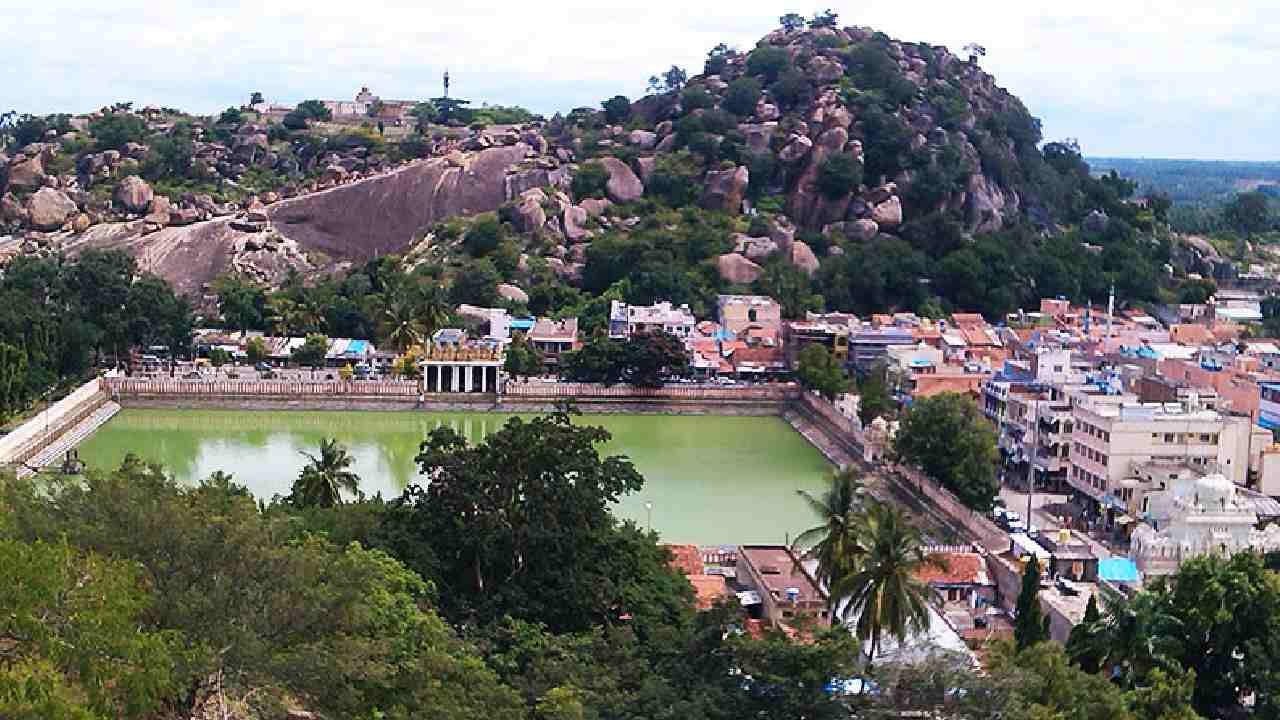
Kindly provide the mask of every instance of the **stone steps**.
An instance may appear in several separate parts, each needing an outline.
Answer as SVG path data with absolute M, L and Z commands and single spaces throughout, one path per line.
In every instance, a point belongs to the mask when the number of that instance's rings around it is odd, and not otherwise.
M 56 464 L 62 459 L 67 451 L 75 447 L 120 411 L 120 405 L 109 400 L 79 423 L 64 433 L 25 464 L 17 468 L 17 477 L 25 477 L 33 474 L 39 469 Z

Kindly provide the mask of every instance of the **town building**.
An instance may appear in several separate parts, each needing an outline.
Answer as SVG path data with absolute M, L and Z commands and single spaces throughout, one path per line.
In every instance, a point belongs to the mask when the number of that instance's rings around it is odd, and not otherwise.
M 1203 407 L 1192 401 L 1179 404 L 1142 404 L 1132 395 L 1113 395 L 1108 390 L 1082 386 L 1071 391 L 1072 427 L 1068 483 L 1081 495 L 1090 499 L 1108 513 L 1126 513 L 1135 497 L 1134 474 L 1139 465 L 1153 461 L 1182 461 L 1197 467 L 1217 470 L 1237 485 L 1245 485 L 1249 478 L 1249 471 L 1264 446 L 1270 443 L 1269 433 L 1253 425 L 1247 417 L 1227 415 Z
M 581 348 L 581 343 L 579 338 L 578 321 L 576 317 L 554 320 L 548 318 L 539 318 L 528 331 L 526 336 L 529 343 L 542 354 L 544 366 L 557 367 L 563 354 Z
M 502 388 L 504 356 L 502 344 L 491 340 L 470 341 L 461 329 L 441 329 L 435 333 L 419 361 L 424 391 L 428 393 L 500 393 Z
M 850 327 L 848 318 L 853 316 L 838 316 L 830 319 L 810 312 L 805 321 L 789 321 L 784 323 L 784 344 L 788 352 L 788 356 L 792 363 L 796 362 L 801 351 L 808 345 L 817 344 L 825 347 L 834 359 L 841 365 L 847 364 L 849 357 L 849 343 Z
M 673 306 L 670 302 L 665 301 L 649 306 L 629 305 L 615 299 L 610 305 L 609 334 L 610 338 L 625 339 L 637 334 L 645 334 L 663 332 L 681 339 L 689 338 L 697 323 L 688 305 Z
M 780 338 L 782 328 L 781 305 L 771 298 L 765 296 L 719 295 L 717 301 L 717 317 L 723 329 L 728 333 L 736 337 L 751 329 L 771 334 L 776 338 Z
M 755 588 L 759 603 L 758 614 L 775 625 L 793 625 L 807 621 L 822 626 L 829 625 L 831 621 L 827 608 L 827 596 L 812 575 L 803 566 L 800 560 L 788 547 L 780 545 L 748 545 L 739 547 L 737 576 L 739 581 Z

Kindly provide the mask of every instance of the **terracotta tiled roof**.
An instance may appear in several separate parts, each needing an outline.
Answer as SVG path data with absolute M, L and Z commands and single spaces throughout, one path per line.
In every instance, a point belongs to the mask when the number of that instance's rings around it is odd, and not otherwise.
M 725 578 L 719 575 L 691 574 L 686 577 L 693 587 L 695 592 L 695 606 L 700 610 L 710 609 L 717 600 L 730 594 Z
M 688 576 L 701 575 L 703 572 L 703 564 L 698 546 L 685 544 L 686 545 L 667 545 L 663 546 L 672 554 L 670 566 Z
M 916 578 L 929 584 L 946 585 L 958 584 L 973 585 L 991 585 L 985 559 L 977 553 L 947 552 L 933 554 L 929 557 L 937 558 L 945 564 L 945 569 L 928 565 L 916 573 Z

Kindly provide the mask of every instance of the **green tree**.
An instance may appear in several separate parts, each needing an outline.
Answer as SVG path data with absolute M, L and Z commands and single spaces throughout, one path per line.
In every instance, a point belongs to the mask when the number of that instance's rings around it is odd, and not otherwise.
M 496 250 L 504 238 L 506 233 L 502 225 L 494 215 L 486 214 L 473 222 L 464 235 L 463 246 L 467 253 L 476 258 L 487 256 Z
M 244 332 L 248 330 L 262 328 L 267 304 L 266 295 L 262 288 L 248 279 L 238 275 L 224 274 L 215 279 L 212 285 L 218 300 L 219 310 L 228 328 Z
M 485 307 L 493 307 L 501 301 L 497 291 L 497 285 L 503 280 L 492 260 L 487 257 L 472 261 L 462 268 L 454 278 L 448 292 L 448 300 L 455 305 L 470 304 Z
M 828 199 L 834 201 L 856 190 L 862 181 L 862 164 L 849 155 L 843 154 L 836 154 L 828 157 L 819 168 L 817 186 L 820 192 Z
M 511 342 L 507 348 L 504 363 L 504 370 L 510 375 L 516 377 L 527 377 L 541 374 L 543 367 L 543 358 L 540 352 L 528 342 L 526 334 L 517 332 L 513 336 Z
M 232 358 L 230 352 L 221 347 L 215 347 L 210 349 L 208 354 L 210 362 L 214 368 L 219 368 L 231 362 Z
M 1178 302 L 1185 304 L 1204 304 L 1211 297 L 1217 294 L 1217 284 L 1211 280 L 1201 279 L 1184 281 L 1178 288 Z
M 141 117 L 130 112 L 110 112 L 97 119 L 90 122 L 89 131 L 95 140 L 98 149 L 122 149 L 127 143 L 139 143 L 145 140 L 147 130 L 145 121 Z
M 926 631 L 930 623 L 928 606 L 931 590 L 917 576 L 922 569 L 940 563 L 924 552 L 923 538 L 919 530 L 910 525 L 904 513 L 895 508 L 876 503 L 868 506 L 859 532 L 860 544 L 865 550 L 856 571 L 845 576 L 840 584 L 831 588 L 832 594 L 848 600 L 842 612 L 844 619 L 852 617 L 854 632 L 867 646 L 868 662 L 874 661 L 886 633 L 902 642 L 912 635 Z
M 770 633 L 762 642 L 736 638 L 729 642 L 736 670 L 740 670 L 746 690 L 739 712 L 732 716 L 779 720 L 798 718 L 814 720 L 844 720 L 850 717 L 849 708 L 841 699 L 828 691 L 827 687 L 833 678 L 849 677 L 858 668 L 858 643 L 844 628 L 834 628 L 818 633 L 813 643 L 802 643 L 789 640 L 780 632 Z
M 265 360 L 267 356 L 267 351 L 263 337 L 256 336 L 249 339 L 246 343 L 245 349 L 248 362 L 255 365 Z
M 836 396 L 849 390 L 849 380 L 844 370 L 825 346 L 817 343 L 809 343 L 801 351 L 798 357 L 797 378 L 805 388 L 818 391 L 825 399 L 834 400 Z
M 1222 210 L 1224 219 L 1233 230 L 1247 237 L 1270 229 L 1274 224 L 1270 211 L 1268 197 L 1265 193 L 1255 191 L 1244 193 L 1238 193 Z
M 1098 673 L 1102 668 L 1102 662 L 1107 650 L 1100 646 L 1101 635 L 1100 630 L 1102 619 L 1097 603 L 1097 593 L 1090 595 L 1082 621 L 1071 630 L 1065 649 L 1072 662 L 1088 673 Z
M 605 120 L 608 124 L 615 125 L 626 123 L 630 118 L 632 113 L 630 100 L 625 95 L 617 95 L 601 104 L 605 114 Z
M 816 578 L 828 588 L 840 587 L 859 567 L 867 552 L 860 535 L 864 519 L 862 514 L 864 489 L 857 471 L 851 467 L 833 472 L 830 486 L 820 498 L 805 490 L 797 490 L 820 523 L 797 535 L 791 548 L 803 558 L 817 560 Z M 828 611 L 834 611 L 837 599 L 835 594 L 828 594 Z
M 359 496 L 359 476 L 350 469 L 355 459 L 334 439 L 322 439 L 319 456 L 301 452 L 308 460 L 294 484 L 290 498 L 297 507 L 333 507 L 343 502 L 342 493 Z
M 624 347 L 622 378 L 625 382 L 640 387 L 660 387 L 666 378 L 684 376 L 688 372 L 689 357 L 683 343 L 677 338 L 667 333 L 658 331 L 633 335 Z
M 885 381 L 886 369 L 883 365 L 877 365 L 871 369 L 859 383 L 857 389 L 859 396 L 859 418 L 863 425 L 869 424 L 877 417 L 891 418 L 895 413 L 897 407 Z
M 149 718 L 179 689 L 174 667 L 180 655 L 175 637 L 143 628 L 149 603 L 135 565 L 79 551 L 65 544 L 28 543 L 0 540 L 0 605 L 6 609 L 0 620 L 0 636 L 5 639 L 5 662 L 0 667 L 0 715 L 9 718 Z
M 403 352 L 409 348 L 423 343 L 426 335 L 417 307 L 411 302 L 405 299 L 395 299 L 383 311 L 383 335 L 397 351 Z
M 294 111 L 307 120 L 314 120 L 328 121 L 332 119 L 332 111 L 319 100 L 312 99 L 299 103 L 296 107 Z
M 1086 673 L 1070 664 L 1060 644 L 1043 642 L 1017 652 L 1011 645 L 997 647 L 990 665 L 990 673 L 1003 680 L 1010 691 L 1008 700 L 1001 709 L 1000 717 L 1016 720 L 1094 720 L 1102 717 L 1111 720 L 1138 720 L 1127 710 L 1123 693 L 1103 677 Z
M 1148 677 L 1145 686 L 1137 688 L 1125 695 L 1130 710 L 1135 718 L 1154 720 L 1202 720 L 1202 716 L 1196 712 L 1192 704 L 1192 698 L 1196 683 L 1195 672 L 1191 671 L 1172 675 L 1158 668 L 1153 670 Z
M 1041 579 L 1041 573 L 1038 559 L 1032 554 L 1025 565 L 1022 577 L 1021 588 L 1017 601 L 1014 631 L 1015 642 L 1018 649 L 1023 650 L 1050 639 L 1049 618 L 1042 611 L 1039 598 Z
M 994 432 L 971 399 L 957 393 L 944 393 L 931 397 L 917 399 L 906 413 L 894 442 L 895 454 L 904 462 L 916 465 L 955 495 L 966 506 L 983 512 L 990 508 L 998 487 L 995 471 L 997 456 Z
M 774 83 L 791 65 L 790 53 L 784 48 L 773 46 L 762 46 L 748 54 L 746 64 L 746 71 L 749 75 L 762 78 L 765 84 Z
M 761 96 L 762 87 L 759 81 L 750 77 L 742 77 L 730 82 L 722 102 L 723 109 L 740 116 L 748 116 L 752 115 Z
M 250 98 L 249 103 L 251 105 L 257 105 L 265 103 L 263 94 L 259 91 L 253 91 Z
M 783 15 L 779 19 L 779 23 L 786 32 L 791 32 L 803 28 L 806 22 L 804 17 L 797 13 L 788 13 Z
M 327 336 L 312 333 L 307 335 L 302 346 L 292 349 L 292 359 L 301 367 L 311 367 L 313 370 L 324 365 L 329 343 Z

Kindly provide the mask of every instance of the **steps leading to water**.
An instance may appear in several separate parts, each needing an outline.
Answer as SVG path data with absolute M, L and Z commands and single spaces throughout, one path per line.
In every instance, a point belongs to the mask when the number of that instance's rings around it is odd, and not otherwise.
M 120 411 L 120 405 L 112 401 L 107 401 L 74 426 L 68 430 L 24 464 L 17 468 L 17 476 L 24 477 L 34 474 L 37 469 L 55 464 L 61 460 L 67 451 L 75 447 Z

